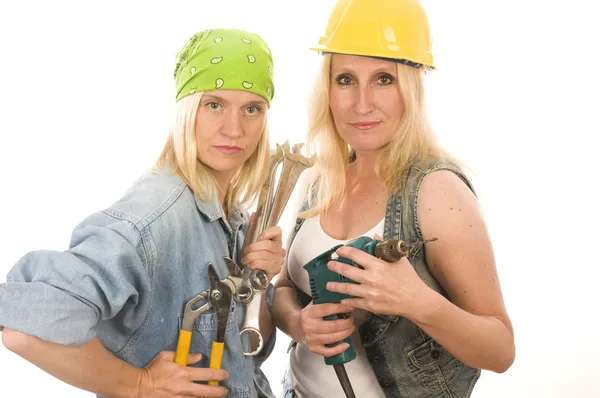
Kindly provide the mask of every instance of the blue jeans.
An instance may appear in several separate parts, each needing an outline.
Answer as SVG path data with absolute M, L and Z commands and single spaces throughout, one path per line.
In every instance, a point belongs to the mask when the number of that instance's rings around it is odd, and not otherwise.
M 291 372 L 289 365 L 281 382 L 282 383 L 283 391 L 283 398 L 297 398 L 297 394 L 292 385 L 292 380 L 290 372 Z

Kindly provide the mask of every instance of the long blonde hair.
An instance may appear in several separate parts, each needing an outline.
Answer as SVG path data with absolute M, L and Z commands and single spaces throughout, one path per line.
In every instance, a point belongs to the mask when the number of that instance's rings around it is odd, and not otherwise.
M 435 137 L 426 114 L 424 97 L 423 70 L 397 63 L 397 80 L 403 100 L 403 114 L 399 128 L 391 142 L 378 153 L 375 172 L 387 187 L 390 193 L 398 193 L 411 166 L 424 167 L 433 163 L 450 161 L 457 165 L 461 164 L 442 148 Z M 309 110 L 307 145 L 308 154 L 317 154 L 314 177 L 310 185 L 310 190 L 317 189 L 315 201 L 309 200 L 310 210 L 300 215 L 304 217 L 310 217 L 336 207 L 340 204 L 345 194 L 346 186 L 345 172 L 354 155 L 351 149 L 337 132 L 329 105 L 331 54 L 325 54 L 321 68 L 314 85 Z
M 203 92 L 199 92 L 184 98 L 176 103 L 174 113 L 174 123 L 163 149 L 153 168 L 155 170 L 166 168 L 178 175 L 184 180 L 199 200 L 207 202 L 218 201 L 218 186 L 208 167 L 197 158 L 197 150 L 195 128 L 197 112 Z M 225 210 L 228 215 L 236 204 L 245 204 L 253 201 L 258 194 L 268 172 L 269 160 L 269 140 L 268 127 L 264 128 L 256 150 L 251 156 L 234 175 L 225 198 Z

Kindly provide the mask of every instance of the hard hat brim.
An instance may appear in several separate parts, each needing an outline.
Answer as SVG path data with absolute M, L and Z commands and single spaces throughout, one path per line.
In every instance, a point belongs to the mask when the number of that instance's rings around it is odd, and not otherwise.
M 422 67 L 428 70 L 435 70 L 436 68 L 431 61 L 432 57 L 430 53 L 428 57 L 411 57 L 410 59 L 406 57 L 397 57 L 392 52 L 388 52 L 388 54 L 382 54 L 381 51 L 374 52 L 363 49 L 338 49 L 326 46 L 320 45 L 319 46 L 309 47 L 308 50 L 315 51 L 322 54 L 328 53 L 371 57 L 393 61 L 408 61 L 411 63 L 417 65 L 409 65 L 416 67 Z

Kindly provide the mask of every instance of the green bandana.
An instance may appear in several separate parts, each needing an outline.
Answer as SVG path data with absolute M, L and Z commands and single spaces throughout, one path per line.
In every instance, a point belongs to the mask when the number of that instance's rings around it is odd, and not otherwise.
M 245 90 L 262 96 L 269 104 L 274 96 L 273 75 L 273 63 L 271 53 L 267 45 L 257 34 L 235 29 L 213 29 L 196 33 L 177 55 L 177 64 L 175 70 L 176 94 L 176 101 L 196 92 L 220 89 L 225 90 Z

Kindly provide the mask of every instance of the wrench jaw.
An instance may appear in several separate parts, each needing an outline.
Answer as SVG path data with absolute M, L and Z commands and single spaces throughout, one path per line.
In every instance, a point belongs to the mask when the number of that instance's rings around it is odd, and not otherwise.
M 225 256 L 223 258 L 229 271 L 229 276 L 223 280 L 228 283 L 232 289 L 232 291 L 235 296 L 236 300 L 246 304 L 252 299 L 253 292 L 250 285 L 245 281 L 248 278 L 244 275 L 247 270 L 242 271 L 238 265 L 230 258 Z
M 242 328 L 240 332 L 240 336 L 248 334 L 250 345 L 250 352 L 243 351 L 245 356 L 253 356 L 258 354 L 262 349 L 264 345 L 264 340 L 259 327 L 259 321 L 260 309 L 262 301 L 263 290 L 256 290 L 254 293 L 253 298 L 247 306 L 246 311 L 246 316 Z M 252 346 L 256 345 L 256 349 L 252 350 Z
M 265 290 L 268 286 L 269 281 L 264 271 L 260 270 L 253 270 L 250 275 L 249 280 L 253 290 L 258 291 L 256 290 L 260 291 Z
M 316 160 L 316 156 L 309 158 L 304 157 L 300 152 L 304 144 L 296 144 L 291 149 L 287 140 L 281 147 L 284 155 L 282 168 L 278 184 L 271 202 L 272 206 L 266 211 L 267 221 L 265 224 L 265 229 L 277 224 L 284 210 L 301 173 L 308 168 L 312 167 Z
M 259 270 L 253 270 L 249 278 L 252 292 L 251 300 L 247 304 L 246 314 L 240 335 L 248 334 L 249 336 L 250 347 L 256 345 L 256 349 L 249 352 L 244 351 L 244 355 L 249 356 L 257 355 L 262 349 L 264 345 L 264 340 L 259 328 L 260 311 L 263 294 L 267 287 L 269 282 L 264 272 Z

